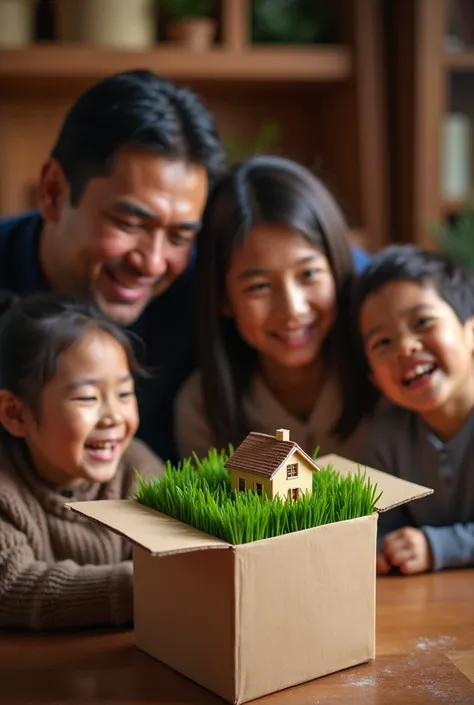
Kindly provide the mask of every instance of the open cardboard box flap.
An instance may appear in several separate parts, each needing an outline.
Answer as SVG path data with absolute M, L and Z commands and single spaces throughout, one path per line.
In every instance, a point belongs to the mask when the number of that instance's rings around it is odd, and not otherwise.
M 141 546 L 154 555 L 165 555 L 212 548 L 230 548 L 231 544 L 209 535 L 161 513 L 144 506 L 133 500 L 97 500 L 93 501 L 67 503 L 68 508 L 124 536 L 134 543 Z M 377 486 L 377 493 L 382 492 L 376 511 L 382 512 L 409 501 L 431 494 L 434 490 L 401 479 L 383 472 L 364 466 L 336 455 L 327 455 L 317 459 L 318 466 L 324 467 L 330 464 L 341 474 L 357 473 L 359 467 Z
M 229 544 L 218 538 L 209 535 L 159 512 L 144 506 L 134 500 L 98 500 L 69 503 L 65 504 L 68 508 L 124 536 L 134 543 L 141 546 L 154 555 L 164 555 L 213 548 L 230 548 Z
M 364 471 L 372 483 L 377 485 L 377 490 L 376 494 L 382 493 L 375 508 L 378 513 L 383 512 L 410 501 L 424 497 L 433 493 L 433 489 L 410 482 L 397 477 L 364 465 L 355 463 L 355 462 L 334 454 L 317 457 L 316 461 L 319 467 L 323 468 L 330 465 L 342 475 L 345 475 L 357 473 L 359 468 L 362 474 Z

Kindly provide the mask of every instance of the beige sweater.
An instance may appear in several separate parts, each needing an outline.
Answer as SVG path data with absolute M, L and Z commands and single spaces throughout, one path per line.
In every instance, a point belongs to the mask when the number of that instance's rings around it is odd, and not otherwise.
M 244 409 L 250 430 L 273 435 L 278 428 L 290 429 L 290 438 L 299 444 L 306 453 L 312 455 L 316 447 L 319 446 L 319 457 L 332 452 L 356 461 L 360 460 L 366 423 L 361 424 L 352 435 L 342 441 L 333 435 L 331 429 L 341 413 L 342 403 L 340 388 L 336 376 L 328 376 L 315 402 L 310 416 L 307 421 L 303 422 L 291 415 L 274 396 L 263 380 L 259 375 L 255 375 L 250 386 L 249 393 L 244 400 Z M 213 436 L 205 413 L 199 372 L 195 372 L 185 383 L 180 391 L 176 402 L 175 429 L 179 453 L 182 458 L 187 457 L 194 451 L 202 458 L 214 444 Z
M 26 449 L 21 441 L 0 447 L 0 628 L 13 627 L 40 629 L 102 625 L 116 625 L 132 622 L 133 612 L 131 547 L 125 539 L 81 517 L 64 506 L 66 502 L 86 500 L 127 498 L 131 496 L 135 483 L 135 468 L 145 478 L 162 473 L 163 464 L 143 443 L 134 441 L 123 457 L 115 478 L 107 484 L 90 484 L 72 492 L 53 488 L 43 482 L 31 467 Z

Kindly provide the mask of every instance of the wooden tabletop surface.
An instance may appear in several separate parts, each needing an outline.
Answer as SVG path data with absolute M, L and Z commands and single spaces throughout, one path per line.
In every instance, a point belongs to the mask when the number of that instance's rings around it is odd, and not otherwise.
M 425 705 L 433 703 L 452 705 L 474 705 L 474 569 L 411 577 L 379 578 L 377 588 L 377 656 L 376 660 L 252 702 L 272 705 L 376 705 Z M 193 705 L 218 705 L 224 702 L 136 649 L 132 632 L 86 632 L 71 634 L 0 634 L 0 702 L 10 705 Z

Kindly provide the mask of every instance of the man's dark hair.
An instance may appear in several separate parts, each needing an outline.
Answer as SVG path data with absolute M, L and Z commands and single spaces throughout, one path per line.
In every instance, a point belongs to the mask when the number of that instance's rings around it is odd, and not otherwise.
M 377 254 L 357 281 L 353 300 L 354 312 L 354 320 L 357 321 L 364 301 L 372 294 L 376 292 L 389 283 L 395 281 L 411 281 L 423 286 L 428 286 L 433 288 L 439 296 L 443 300 L 452 308 L 461 322 L 465 323 L 467 319 L 474 315 L 474 280 L 467 270 L 444 253 L 428 251 L 414 245 L 391 245 Z
M 219 175 L 225 162 L 223 147 L 219 139 L 214 118 L 194 92 L 184 87 L 179 87 L 147 70 L 134 70 L 110 76 L 92 87 L 80 96 L 67 115 L 51 154 L 60 164 L 70 185 L 72 205 L 77 205 L 88 181 L 94 177 L 106 176 L 112 169 L 114 156 L 119 148 L 128 145 L 138 146 L 170 158 L 182 159 L 205 167 L 211 182 Z

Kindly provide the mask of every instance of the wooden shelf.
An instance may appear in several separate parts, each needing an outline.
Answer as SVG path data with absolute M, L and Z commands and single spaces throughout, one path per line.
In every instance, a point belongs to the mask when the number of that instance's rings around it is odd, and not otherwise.
M 15 79 L 67 79 L 90 78 L 99 79 L 109 74 L 137 67 L 147 68 L 173 79 L 210 79 L 256 81 L 344 81 L 352 74 L 351 52 L 344 46 L 336 45 L 314 48 L 277 47 L 267 48 L 250 48 L 244 51 L 234 51 L 217 48 L 209 52 L 197 53 L 163 45 L 151 51 L 141 52 L 117 51 L 82 45 L 38 44 L 24 49 L 0 51 L 0 80 Z
M 454 71 L 474 71 L 474 49 L 470 50 L 455 52 L 445 52 L 445 63 L 447 68 Z
M 158 44 L 143 52 L 39 39 L 31 45 L 20 49 L 0 50 L 0 138 L 2 149 L 0 164 L 0 214 L 15 213 L 30 207 L 34 196 L 32 187 L 70 108 L 86 88 L 112 74 L 136 68 L 147 68 L 178 83 L 191 86 L 213 114 L 222 140 L 241 140 L 243 152 L 250 151 L 265 124 L 277 125 L 279 136 L 273 150 L 299 162 L 314 166 L 327 182 L 356 228 L 350 238 L 374 251 L 387 241 L 389 207 L 386 102 L 386 79 L 384 65 L 384 24 L 381 0 L 333 0 L 339 43 L 307 46 L 257 45 L 250 44 L 251 26 L 250 0 L 220 0 L 218 42 L 207 52 L 192 52 L 184 47 L 161 39 L 166 33 L 166 21 L 157 26 Z M 38 37 L 51 37 L 56 28 L 48 9 L 38 17 Z M 52 7 L 52 0 L 41 0 L 41 5 Z

